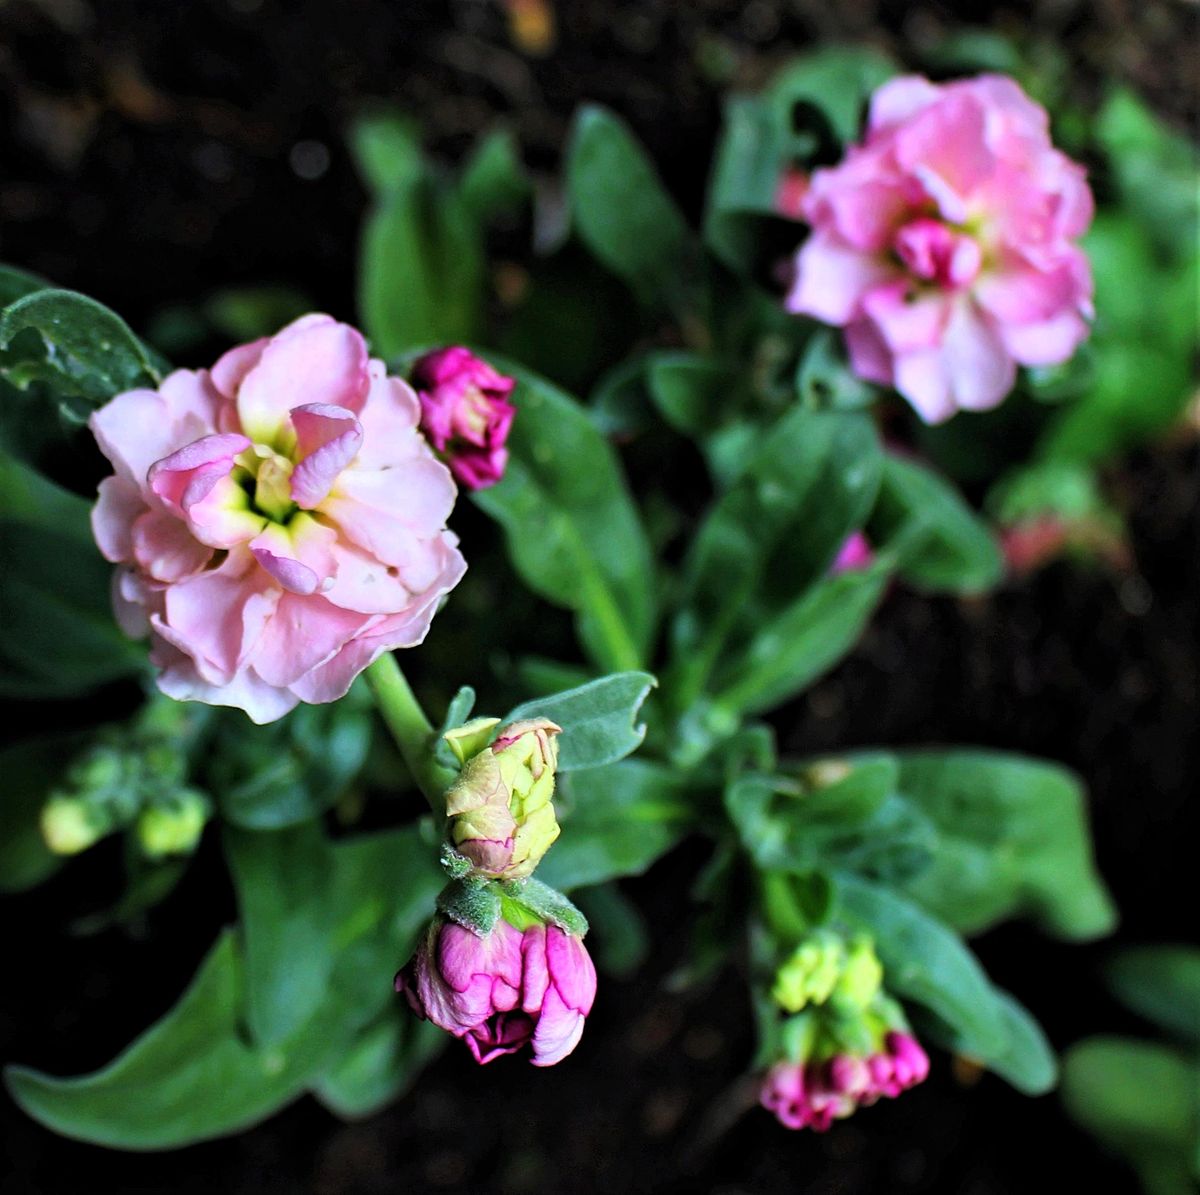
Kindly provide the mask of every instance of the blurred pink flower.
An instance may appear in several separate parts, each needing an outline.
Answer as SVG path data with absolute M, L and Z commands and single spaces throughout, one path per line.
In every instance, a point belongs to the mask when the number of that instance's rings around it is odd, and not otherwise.
M 118 618 L 128 634 L 150 633 L 160 689 L 174 698 L 241 707 L 258 723 L 277 719 L 301 701 L 329 702 L 345 694 L 355 676 L 386 650 L 422 641 L 442 596 L 459 582 L 466 565 L 445 523 L 457 497 L 453 480 L 419 433 L 420 404 L 411 389 L 371 358 L 359 332 L 324 315 L 307 315 L 270 337 L 235 348 L 208 370 L 177 370 L 156 389 L 119 394 L 91 417 L 90 426 L 116 474 L 102 481 L 91 523 L 105 558 L 120 564 L 113 593 Z
M 938 86 L 919 76 L 897 77 L 878 89 L 872 98 L 866 136 L 837 167 L 815 171 L 802 206 L 813 232 L 797 255 L 795 282 L 787 300 L 788 309 L 844 328 L 852 368 L 863 378 L 894 386 L 929 424 L 943 421 L 959 410 L 985 410 L 999 404 L 1015 383 L 1016 365 L 1049 365 L 1067 360 L 1088 333 L 1092 292 L 1091 266 L 1076 242 L 1090 224 L 1094 206 L 1083 168 L 1051 146 L 1047 114 L 1008 77 L 986 75 Z
M 551 1066 L 570 1054 L 578 1043 L 596 994 L 596 971 L 581 939 L 556 927 L 538 924 L 521 931 L 500 919 L 489 934 L 481 936 L 457 924 L 437 919 L 431 925 L 414 957 L 396 977 L 396 988 L 404 993 L 414 1011 L 459 1038 L 464 1038 L 477 1062 L 483 1064 L 531 1044 L 534 1066 Z
M 456 478 L 470 490 L 487 489 L 503 477 L 508 458 L 506 443 L 516 410 L 509 401 L 516 380 L 500 374 L 465 347 L 454 346 L 432 352 L 419 359 L 413 367 L 413 379 L 419 394 L 422 411 L 422 427 L 429 440 L 448 463 Z

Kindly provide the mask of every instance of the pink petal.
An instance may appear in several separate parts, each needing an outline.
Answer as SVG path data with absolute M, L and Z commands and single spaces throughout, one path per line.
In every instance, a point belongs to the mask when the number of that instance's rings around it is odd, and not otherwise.
M 893 360 L 891 352 L 878 328 L 871 320 L 863 319 L 848 324 L 845 330 L 845 341 L 851 369 L 858 377 L 884 385 L 891 385 L 893 380 Z
M 287 592 L 281 598 L 254 651 L 251 661 L 254 670 L 268 683 L 284 687 L 289 686 L 310 670 L 325 662 L 359 632 L 370 619 L 334 607 L 319 597 L 303 597 Z
M 228 399 L 235 400 L 239 389 L 245 377 L 258 363 L 270 340 L 268 336 L 234 348 L 226 352 L 211 369 L 212 382 L 219 392 Z
M 895 76 L 875 90 L 871 97 L 868 120 L 868 133 L 875 135 L 908 119 L 938 100 L 943 90 L 920 75 Z
M 807 314 L 832 325 L 844 325 L 858 313 L 861 299 L 867 290 L 898 277 L 899 270 L 882 258 L 864 254 L 848 246 L 834 234 L 818 228 L 797 255 L 797 273 L 794 286 L 786 301 L 787 310 L 799 314 Z
M 120 475 L 103 479 L 99 484 L 97 501 L 91 512 L 91 524 L 94 537 L 102 554 L 111 562 L 129 561 L 133 555 L 132 524 L 146 509 L 146 505 L 137 486 Z
M 292 423 L 296 430 L 299 459 L 291 477 L 291 496 L 303 509 L 314 509 L 326 497 L 341 473 L 356 456 L 363 442 L 363 430 L 353 413 L 342 408 L 319 404 L 311 404 L 292 410 Z
M 945 293 L 935 289 L 911 290 L 906 282 L 875 288 L 864 297 L 863 311 L 876 325 L 884 341 L 893 354 L 929 347 L 938 344 L 943 336 L 954 306 L 953 300 Z
M 548 993 L 535 1027 L 532 1039 L 532 1064 L 539 1067 L 555 1065 L 574 1050 L 582 1037 L 585 1021 L 584 1015 L 566 1005 L 555 990 L 551 989 Z
M 358 468 L 367 469 L 393 466 L 414 456 L 429 455 L 429 448 L 417 430 L 421 416 L 421 407 L 417 395 L 403 379 L 387 376 L 383 362 L 374 359 L 368 365 L 369 387 L 367 399 L 358 415 L 364 435 L 357 462 Z
M 265 585 L 263 574 L 251 566 L 249 552 L 232 552 L 222 568 L 203 573 L 168 588 L 165 594 L 165 616 L 154 624 L 159 634 L 191 657 L 204 680 L 214 684 L 228 683 L 246 661 L 266 627 L 281 596 L 279 589 Z
M 252 445 L 245 436 L 234 434 L 215 434 L 202 437 L 154 463 L 148 471 L 147 485 L 170 509 L 182 517 L 193 503 L 203 500 L 221 478 L 226 477 L 233 469 L 235 456 Z
M 1012 324 L 1001 325 L 998 330 L 1007 350 L 1017 362 L 1029 366 L 1044 366 L 1062 363 L 1070 358 L 1089 332 L 1089 326 L 1076 310 L 1067 310 L 1043 322 L 1016 325 Z
M 160 509 L 147 509 L 133 523 L 131 529 L 132 554 L 141 568 L 155 580 L 163 582 L 177 582 L 204 569 L 212 557 L 212 549 L 196 540 L 185 522 Z
M 206 704 L 241 708 L 257 724 L 266 724 L 281 718 L 298 704 L 298 699 L 286 690 L 267 685 L 251 671 L 246 670 L 219 684 L 210 683 L 200 676 L 192 660 L 177 651 L 157 678 L 158 687 L 166 695 L 181 701 L 195 700 Z
M 289 413 L 294 407 L 320 402 L 359 412 L 367 392 L 367 349 L 360 332 L 327 316 L 308 316 L 284 329 L 270 340 L 257 364 L 245 376 L 238 391 L 237 404 L 243 430 L 256 442 L 271 444 L 286 427 Z
M 966 201 L 978 186 L 991 176 L 995 162 L 985 137 L 985 113 L 980 103 L 969 94 L 950 95 L 923 111 L 896 132 L 896 153 L 899 163 L 918 178 L 937 203 L 943 217 L 956 223 L 964 221 L 968 214 Z

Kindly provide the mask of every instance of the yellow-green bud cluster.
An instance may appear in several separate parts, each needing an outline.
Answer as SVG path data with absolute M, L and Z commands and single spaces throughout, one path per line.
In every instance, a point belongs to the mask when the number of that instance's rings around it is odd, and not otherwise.
M 557 763 L 556 735 L 561 732 L 557 725 L 545 719 L 529 719 L 498 729 L 499 719 L 479 718 L 446 734 L 444 738 L 462 765 L 460 775 L 446 793 L 450 843 L 482 874 L 507 880 L 528 878 L 560 832 L 552 804 Z

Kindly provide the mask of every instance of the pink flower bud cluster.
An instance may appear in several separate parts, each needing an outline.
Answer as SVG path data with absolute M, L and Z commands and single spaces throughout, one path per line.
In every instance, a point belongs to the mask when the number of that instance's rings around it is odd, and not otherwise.
M 821 1061 L 811 1060 L 804 1062 L 780 1061 L 767 1072 L 760 1093 L 760 1103 L 786 1127 L 792 1129 L 811 1128 L 819 1132 L 827 1131 L 834 1120 L 849 1117 L 858 1107 L 872 1105 L 881 1097 L 893 1098 L 924 1080 L 929 1073 L 929 1059 L 917 1040 L 908 1033 L 893 1031 L 885 1034 L 880 1051 L 865 1057 L 839 1052 Z

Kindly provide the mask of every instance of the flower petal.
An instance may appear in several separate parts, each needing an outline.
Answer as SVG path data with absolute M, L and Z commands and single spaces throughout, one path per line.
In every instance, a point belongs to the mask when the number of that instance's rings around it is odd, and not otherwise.
M 309 404 L 292 410 L 291 416 L 297 439 L 297 449 L 300 456 L 291 476 L 291 497 L 302 509 L 313 509 L 321 503 L 346 467 L 353 461 L 363 442 L 363 430 L 353 413 L 343 408 L 322 404 Z
M 256 442 L 273 445 L 284 430 L 289 430 L 288 415 L 295 407 L 313 403 L 323 403 L 343 407 L 355 413 L 362 409 L 367 390 L 367 349 L 360 332 L 327 316 L 314 315 L 302 318 L 275 335 L 265 347 L 257 364 L 246 374 L 238 390 L 237 406 L 243 430 Z

